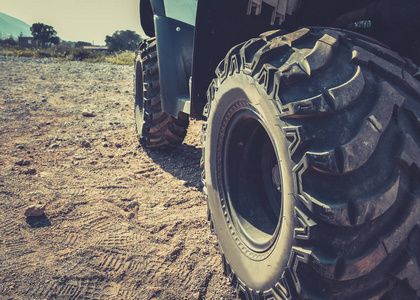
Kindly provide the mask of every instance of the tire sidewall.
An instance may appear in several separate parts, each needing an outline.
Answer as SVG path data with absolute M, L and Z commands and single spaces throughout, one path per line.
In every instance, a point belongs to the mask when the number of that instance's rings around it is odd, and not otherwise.
M 285 124 L 279 119 L 276 107 L 263 88 L 256 83 L 253 78 L 242 73 L 227 77 L 219 86 L 211 103 L 211 108 L 207 124 L 207 132 L 205 146 L 205 174 L 208 196 L 208 203 L 217 237 L 223 253 L 227 262 L 235 272 L 240 281 L 247 283 L 249 289 L 262 291 L 270 290 L 279 280 L 288 265 L 290 254 L 295 243 L 293 236 L 295 219 L 294 214 L 295 201 L 293 196 L 294 186 L 292 172 L 294 165 L 289 156 L 288 147 L 289 143 L 283 133 L 282 129 Z M 258 258 L 258 255 L 252 258 L 241 250 L 235 241 L 236 236 L 229 228 L 225 217 L 227 209 L 222 207 L 223 203 L 221 198 L 224 192 L 219 180 L 221 175 L 219 166 L 217 166 L 220 149 L 220 142 L 223 138 L 230 117 L 227 113 L 236 103 L 245 101 L 250 104 L 251 108 L 261 118 L 261 122 L 270 137 L 279 162 L 282 182 L 282 207 L 280 216 L 281 224 L 277 237 L 272 246 L 266 252 L 265 258 Z
M 143 72 L 143 65 L 140 51 L 137 51 L 136 55 L 135 64 L 134 85 L 135 89 L 134 94 L 134 115 L 137 132 L 141 139 L 144 123 L 144 100 L 143 87 L 144 83 Z

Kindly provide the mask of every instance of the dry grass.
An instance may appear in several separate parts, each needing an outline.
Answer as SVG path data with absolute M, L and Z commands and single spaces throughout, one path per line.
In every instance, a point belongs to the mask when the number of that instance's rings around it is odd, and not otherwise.
M 68 49 L 58 48 L 60 47 L 45 49 L 26 49 L 15 46 L 2 46 L 0 49 L 0 55 L 7 56 L 27 57 L 34 58 L 52 58 L 58 61 L 77 61 L 96 62 L 100 62 L 118 65 L 133 65 L 135 57 L 135 52 L 129 51 L 111 53 L 97 52 L 80 48 Z

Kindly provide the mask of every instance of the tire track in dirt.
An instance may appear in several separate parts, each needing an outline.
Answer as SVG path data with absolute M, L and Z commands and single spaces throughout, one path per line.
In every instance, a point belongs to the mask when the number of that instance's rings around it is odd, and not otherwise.
M 220 258 L 214 246 L 215 239 L 210 233 L 206 219 L 207 208 L 200 190 L 200 144 L 201 122 L 192 121 L 184 144 L 171 152 L 160 151 L 148 152 L 139 147 L 135 135 L 133 116 L 132 79 L 133 71 L 131 67 L 76 62 L 68 63 L 57 63 L 47 59 L 8 58 L 0 57 L 0 69 L 9 71 L 0 73 L 0 169 L 0 241 L 0 298 L 31 299 L 235 299 L 235 294 L 223 276 Z M 38 201 L 46 205 L 46 218 L 41 222 L 29 222 L 23 215 L 27 206 Z M 83 117 L 83 111 L 93 112 L 94 117 Z M 16 165 L 17 161 L 27 161 L 30 165 Z

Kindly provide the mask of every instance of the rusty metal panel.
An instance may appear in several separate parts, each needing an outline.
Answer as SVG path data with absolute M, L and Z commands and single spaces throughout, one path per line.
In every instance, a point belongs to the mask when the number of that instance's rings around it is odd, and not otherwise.
M 285 19 L 287 14 L 292 15 L 299 7 L 302 0 L 249 0 L 248 5 L 248 14 L 255 14 L 257 15 L 261 13 L 262 5 L 263 2 L 273 7 L 273 13 L 271 19 L 271 24 L 274 25 L 275 23 L 282 24 Z

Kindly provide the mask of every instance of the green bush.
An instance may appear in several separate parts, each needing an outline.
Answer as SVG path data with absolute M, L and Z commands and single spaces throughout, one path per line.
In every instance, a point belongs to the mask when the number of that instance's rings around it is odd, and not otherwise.
M 12 38 L 14 37 L 10 37 L 3 40 L 0 40 L 0 46 L 6 47 L 11 46 L 17 46 L 18 44 L 19 43 Z
M 39 50 L 35 52 L 33 56 L 35 58 L 49 58 L 54 56 L 53 53 L 51 53 L 45 50 Z
M 90 52 L 81 48 L 77 48 L 71 51 L 69 56 L 70 60 L 82 61 L 88 59 L 90 56 Z

